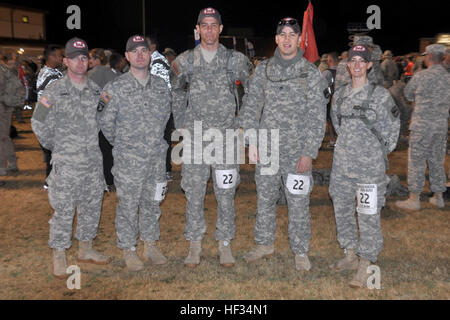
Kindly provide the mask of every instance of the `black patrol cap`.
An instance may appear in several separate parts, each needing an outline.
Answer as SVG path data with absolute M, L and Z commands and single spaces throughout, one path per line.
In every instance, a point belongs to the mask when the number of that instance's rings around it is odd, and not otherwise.
M 197 25 L 199 25 L 204 18 L 208 17 L 212 17 L 216 19 L 219 23 L 221 25 L 222 25 L 222 21 L 220 13 L 215 9 L 210 7 L 208 8 L 202 9 L 199 14 L 197 22 Z
M 75 37 L 75 38 L 70 39 L 66 44 L 65 49 L 65 54 L 68 58 L 73 59 L 80 55 L 83 55 L 89 57 L 89 51 L 87 43 L 83 40 Z
M 140 35 L 134 35 L 129 38 L 126 45 L 126 51 L 129 52 L 137 48 L 138 47 L 143 46 L 147 48 L 148 49 L 150 49 L 148 43 L 144 37 Z
M 356 45 L 349 51 L 348 58 L 349 62 L 354 56 L 359 56 L 365 60 L 366 61 L 371 61 L 371 54 L 368 47 L 364 45 Z

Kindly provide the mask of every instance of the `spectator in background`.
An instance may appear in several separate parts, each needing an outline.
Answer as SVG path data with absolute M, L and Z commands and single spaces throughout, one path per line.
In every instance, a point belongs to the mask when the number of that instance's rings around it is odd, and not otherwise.
M 322 73 L 329 68 L 329 65 L 327 64 L 328 54 L 323 54 L 321 58 L 320 63 L 318 67 L 319 71 Z
M 446 48 L 445 57 L 444 61 L 443 62 L 443 66 L 449 73 L 450 71 L 450 48 Z
M 397 66 L 393 60 L 393 55 L 391 51 L 390 50 L 386 50 L 382 56 L 383 61 L 381 64 L 381 70 L 383 74 L 384 79 L 383 86 L 388 90 L 391 86 L 392 87 L 394 80 L 398 80 L 399 79 L 398 70 Z
M 177 55 L 175 51 L 174 50 L 170 48 L 166 48 L 163 53 L 163 54 L 166 58 L 170 66 L 172 63 L 172 62 L 176 59 Z
M 413 75 L 414 61 L 414 56 L 411 55 L 407 57 L 407 64 L 404 69 L 405 78 L 405 82 L 408 83 L 410 79 L 411 79 Z
M 150 73 L 164 79 L 170 91 L 171 87 L 170 79 L 169 75 L 170 65 L 166 57 L 157 51 L 159 45 L 156 36 L 153 35 L 145 38 L 150 48 L 151 56 Z M 171 155 L 172 148 L 171 133 L 175 129 L 174 124 L 173 115 L 171 114 L 166 126 L 165 133 L 164 137 L 169 146 L 166 156 L 166 176 L 168 182 L 173 180 L 172 172 Z
M 340 61 L 345 60 L 348 58 L 348 51 L 343 51 L 339 57 L 339 59 Z
M 116 52 L 113 52 L 110 57 L 109 60 L 109 64 L 112 71 L 113 72 L 118 75 L 120 75 L 122 74 L 124 69 L 127 64 L 127 63 L 124 57 L 120 54 Z
M 63 64 L 63 48 L 58 45 L 48 45 L 44 51 L 44 65 L 41 69 L 38 76 L 36 85 L 37 99 L 39 101 L 45 88 L 51 83 L 63 77 L 62 73 L 60 70 Z M 43 151 L 44 161 L 46 164 L 46 180 L 51 172 L 52 167 L 51 163 L 52 153 L 50 150 L 46 149 L 41 145 L 42 151 Z M 47 190 L 49 185 L 45 181 L 43 187 Z
M 88 72 L 88 78 L 95 82 L 98 86 L 102 88 L 110 81 L 118 76 L 113 72 L 109 66 L 105 66 L 108 64 L 108 60 L 105 54 L 103 49 L 95 48 L 90 51 L 89 56 L 89 67 L 91 68 Z
M 408 188 L 410 192 L 409 198 L 404 201 L 397 201 L 396 206 L 403 209 L 417 211 L 421 209 L 420 196 L 425 184 L 425 175 L 428 164 L 430 188 L 434 195 L 428 202 L 439 208 L 445 208 L 443 194 L 446 190 L 446 181 L 444 165 L 448 135 L 448 122 L 450 106 L 450 76 L 443 67 L 442 63 L 446 50 L 443 45 L 433 44 L 426 47 L 425 58 L 427 69 L 414 75 L 404 90 L 406 99 L 415 102 L 414 110 L 410 126 L 410 142 L 408 154 Z
M 95 65 L 88 73 L 88 77 L 103 89 L 106 84 L 122 74 L 121 69 L 122 71 L 126 63 L 122 55 L 118 53 L 111 53 L 109 60 L 109 66 L 105 65 L 107 61 L 101 49 L 92 49 L 90 53 L 90 64 Z M 112 151 L 113 147 L 105 137 L 101 130 L 99 133 L 99 143 L 103 158 L 103 170 L 108 192 L 115 192 L 116 188 L 114 182 L 114 177 L 112 174 L 112 169 L 114 161 Z

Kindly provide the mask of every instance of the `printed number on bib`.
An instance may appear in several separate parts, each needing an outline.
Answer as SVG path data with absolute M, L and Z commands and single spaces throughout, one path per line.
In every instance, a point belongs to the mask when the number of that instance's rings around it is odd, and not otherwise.
M 373 215 L 377 213 L 377 184 L 357 184 L 357 212 L 362 214 Z
M 237 178 L 237 172 L 236 168 L 231 170 L 216 170 L 216 180 L 217 186 L 221 189 L 231 189 L 235 187 Z
M 158 183 L 156 187 L 155 195 L 154 200 L 157 201 L 163 201 L 168 191 L 167 181 L 163 183 Z
M 310 184 L 310 180 L 309 176 L 295 175 L 289 174 L 287 178 L 286 185 L 287 188 L 291 194 L 298 195 L 305 195 L 309 194 Z

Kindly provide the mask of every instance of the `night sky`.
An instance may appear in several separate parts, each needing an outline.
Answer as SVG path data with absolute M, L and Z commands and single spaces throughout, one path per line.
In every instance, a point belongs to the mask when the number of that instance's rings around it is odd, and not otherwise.
M 433 37 L 438 33 L 450 32 L 450 19 L 443 1 L 409 1 L 405 0 L 379 1 L 374 0 L 348 1 L 338 0 L 334 1 L 312 0 L 315 12 L 314 26 L 319 53 L 348 50 L 348 33 L 346 29 L 349 22 L 365 22 L 370 15 L 365 12 L 369 5 L 375 4 L 381 7 L 381 30 L 374 30 L 369 33 L 383 50 L 390 49 L 396 54 L 402 54 L 419 51 L 419 37 Z M 283 17 L 291 16 L 301 20 L 308 4 L 308 0 L 288 1 L 236 1 L 232 0 L 222 1 L 154 1 L 146 0 L 146 25 L 147 34 L 156 34 L 159 40 L 161 49 L 171 47 L 180 52 L 193 46 L 193 41 L 188 38 L 192 33 L 200 9 L 211 5 L 220 11 L 224 26 L 224 35 L 228 33 L 228 28 L 254 28 L 255 36 L 269 38 L 274 35 L 277 22 Z M 86 40 L 91 48 L 97 47 L 110 48 L 123 52 L 127 38 L 133 34 L 142 32 L 142 0 L 121 1 L 117 0 L 83 1 L 69 0 L 55 1 L 25 1 L 17 0 L 0 2 L 41 9 L 48 11 L 47 22 L 47 42 L 64 44 L 70 37 L 79 36 Z M 66 12 L 67 7 L 73 4 L 79 5 L 81 9 L 82 30 L 71 31 L 66 28 L 66 21 L 69 16 Z

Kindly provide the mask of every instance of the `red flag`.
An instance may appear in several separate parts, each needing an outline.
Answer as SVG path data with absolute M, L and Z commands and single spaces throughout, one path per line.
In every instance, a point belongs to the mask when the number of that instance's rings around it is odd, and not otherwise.
M 320 59 L 316 43 L 313 27 L 313 6 L 310 1 L 309 4 L 304 14 L 303 23 L 301 45 L 300 43 L 301 48 L 304 52 L 304 56 L 309 62 L 313 63 Z

